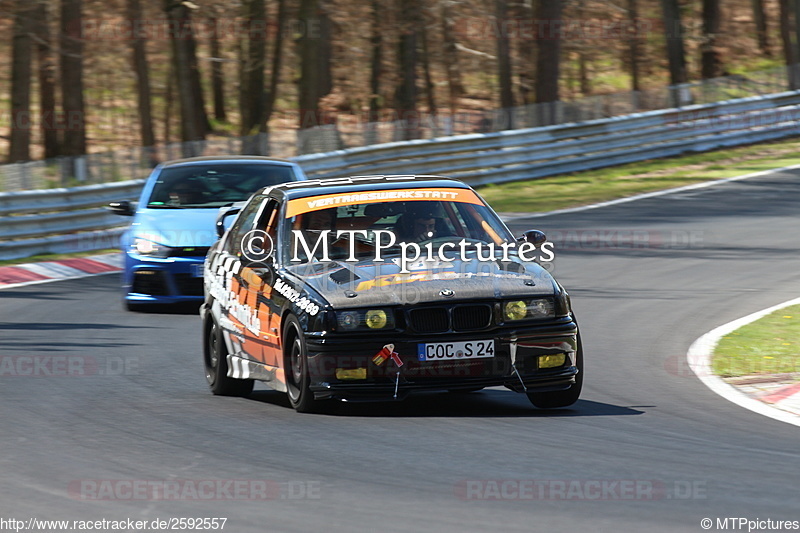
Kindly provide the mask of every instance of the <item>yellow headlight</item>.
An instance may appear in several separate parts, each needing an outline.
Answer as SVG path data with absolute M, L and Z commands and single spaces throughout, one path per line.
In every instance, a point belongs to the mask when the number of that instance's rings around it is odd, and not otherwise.
M 520 320 L 525 318 L 527 314 L 527 304 L 523 301 L 515 301 L 511 302 L 506 302 L 504 310 L 505 318 L 509 320 Z
M 566 354 L 560 353 L 561 354 L 544 355 L 538 357 L 539 369 L 549 368 L 554 368 L 563 366 L 566 360 Z
M 372 329 L 379 329 L 384 328 L 387 324 L 388 320 L 386 312 L 383 310 L 368 310 L 365 315 L 365 321 L 367 326 Z
M 367 369 L 365 368 L 347 369 L 337 368 L 335 372 L 336 378 L 340 380 L 350 380 L 348 379 L 362 380 L 367 378 Z

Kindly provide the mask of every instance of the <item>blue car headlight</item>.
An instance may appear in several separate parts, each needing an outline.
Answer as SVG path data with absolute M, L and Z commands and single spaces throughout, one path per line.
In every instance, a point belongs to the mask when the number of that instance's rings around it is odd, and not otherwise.
M 133 247 L 138 254 L 146 256 L 164 258 L 170 255 L 171 248 L 148 238 L 138 236 L 134 238 Z

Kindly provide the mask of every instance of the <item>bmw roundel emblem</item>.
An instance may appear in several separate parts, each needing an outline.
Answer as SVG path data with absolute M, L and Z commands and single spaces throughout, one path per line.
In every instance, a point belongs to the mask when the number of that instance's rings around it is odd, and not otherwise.
M 450 297 L 454 296 L 454 292 L 452 289 L 446 288 L 444 289 L 443 289 L 439 292 L 440 296 L 449 298 Z

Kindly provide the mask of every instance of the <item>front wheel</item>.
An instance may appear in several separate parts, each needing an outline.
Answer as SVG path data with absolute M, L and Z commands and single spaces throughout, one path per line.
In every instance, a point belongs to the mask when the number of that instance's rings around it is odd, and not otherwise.
M 288 398 L 291 405 L 298 413 L 311 413 L 320 411 L 320 402 L 315 400 L 313 393 L 309 387 L 310 380 L 308 368 L 307 350 L 301 325 L 295 316 L 289 315 L 286 320 L 283 337 L 284 353 L 284 369 Z
M 253 391 L 254 381 L 228 378 L 227 350 L 221 330 L 214 319 L 210 319 L 206 332 L 204 347 L 204 353 L 205 375 L 213 395 L 230 396 L 247 396 Z
M 531 392 L 527 393 L 528 398 L 535 407 L 544 409 L 559 408 L 570 406 L 577 402 L 581 393 L 584 371 L 582 343 L 578 333 L 577 344 L 576 366 L 578 370 L 578 374 L 575 378 L 575 383 L 569 389 L 561 391 L 539 392 Z

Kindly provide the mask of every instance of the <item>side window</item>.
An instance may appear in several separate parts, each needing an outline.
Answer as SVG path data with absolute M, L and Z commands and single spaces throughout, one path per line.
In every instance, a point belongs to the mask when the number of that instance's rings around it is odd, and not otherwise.
M 279 208 L 279 204 L 275 199 L 260 197 L 259 201 L 250 203 L 247 210 L 242 212 L 236 226 L 232 232 L 232 240 L 233 254 L 241 258 L 247 250 L 249 259 L 254 260 L 265 253 L 269 256 L 276 241 L 277 224 Z M 264 238 L 264 231 L 269 235 L 269 239 Z M 242 249 L 244 245 L 248 250 Z M 250 206 L 255 208 L 250 210 Z
M 243 210 L 239 215 L 230 231 L 230 235 L 226 244 L 226 251 L 236 256 L 240 255 L 241 243 L 242 238 L 250 231 L 252 230 L 257 216 L 264 203 L 264 197 L 260 196 L 255 198 L 245 206 Z

